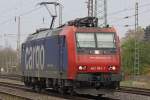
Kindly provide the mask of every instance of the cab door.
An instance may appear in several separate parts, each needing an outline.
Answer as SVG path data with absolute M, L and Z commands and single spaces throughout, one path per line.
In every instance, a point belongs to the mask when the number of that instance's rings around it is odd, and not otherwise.
M 65 53 L 65 36 L 59 36 L 59 72 L 60 78 L 64 78 L 63 77 L 65 73 L 65 60 L 67 60 L 63 58 L 66 56 Z

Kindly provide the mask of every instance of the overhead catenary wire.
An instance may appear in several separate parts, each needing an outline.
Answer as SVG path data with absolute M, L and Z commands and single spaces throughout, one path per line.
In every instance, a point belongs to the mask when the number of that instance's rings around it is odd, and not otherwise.
M 12 12 L 12 11 L 17 9 L 16 5 L 17 7 L 17 2 L 14 6 L 16 7 L 10 7 L 7 9 L 1 11 L 0 13 L 0 17 L 4 17 L 4 15 L 9 13 Z
M 116 11 L 108 14 L 108 17 L 121 13 L 126 12 L 124 11 L 129 11 L 134 10 L 133 6 L 132 8 L 128 8 Z M 41 8 L 41 5 L 40 7 L 34 8 L 26 12 L 19 15 L 18 16 L 25 16 Z M 0 22 L 0 25 L 2 25 L 14 20 L 14 19 L 16 16 L 13 16 L 15 17 L 11 17 L 10 19 L 3 20 L 5 21 Z M 150 3 L 145 3 L 147 4 L 140 5 L 139 8 L 150 6 Z M 112 21 L 110 22 L 115 22 L 119 21 L 123 19 L 127 19 L 125 18 L 120 18 L 120 19 Z M 128 16 L 131 17 L 133 16 Z M 135 15 L 134 14 L 134 16 L 135 16 Z
M 133 7 L 131 8 L 127 8 L 120 10 L 110 13 L 108 13 L 107 17 L 112 17 L 114 15 L 126 12 L 127 11 L 132 11 L 133 9 L 133 12 L 135 8 Z M 133 15 L 131 15 L 120 18 L 112 21 L 109 22 L 111 23 L 116 23 L 121 21 L 122 20 L 131 18 L 135 16 L 135 14 Z M 150 3 L 145 3 L 147 4 L 140 5 L 139 8 L 141 8 L 145 7 L 150 6 Z M 145 11 L 144 11 L 138 14 L 141 14 L 149 11 L 147 10 Z M 103 26 L 103 24 L 102 24 L 98 26 Z M 127 27 L 126 24 L 125 27 Z
M 122 18 L 120 18 L 116 20 L 111 21 L 111 23 L 115 23 L 120 21 L 123 20 L 135 17 L 135 14 L 127 16 L 126 16 Z M 143 14 L 147 14 L 147 12 L 150 12 L 150 9 L 143 11 L 139 13 L 139 15 Z
M 18 6 L 17 8 L 18 3 L 17 1 L 14 5 L 8 8 L 1 11 L 0 13 L 0 17 L 6 17 L 3 15 L 6 15 L 11 12 L 14 11 L 18 10 Z M 29 2 L 27 3 L 22 4 L 25 6 L 29 5 Z M 33 3 L 31 2 L 30 2 L 31 5 Z
M 41 7 L 42 9 L 41 5 L 40 7 L 34 8 L 26 12 L 19 15 L 20 17 L 28 15 L 35 11 L 39 10 Z
M 127 12 L 125 11 L 129 11 L 133 10 L 133 12 L 135 8 L 133 7 L 129 8 L 127 8 L 120 10 L 110 13 L 108 13 L 108 17 L 110 17 L 117 14 Z M 147 4 L 140 5 L 139 8 L 141 8 L 145 7 L 150 6 L 150 3 L 145 3 Z
M 42 9 L 41 5 L 40 7 L 34 8 L 26 12 L 22 13 L 19 15 L 18 16 L 22 17 L 30 14 L 35 11 L 39 10 L 41 7 Z M 2 25 L 14 20 L 15 20 L 16 16 L 14 16 L 9 19 L 5 20 L 1 22 L 0 21 L 0 25 Z
M 17 36 L 17 34 L 9 34 L 5 33 L 4 36 L 11 36 L 9 37 L 13 36 Z M 27 34 L 20 34 L 23 35 L 29 35 Z
M 10 18 L 10 19 L 5 20 L 1 22 L 0 21 L 0 25 L 6 24 L 7 23 L 13 20 L 14 20 L 14 18 Z

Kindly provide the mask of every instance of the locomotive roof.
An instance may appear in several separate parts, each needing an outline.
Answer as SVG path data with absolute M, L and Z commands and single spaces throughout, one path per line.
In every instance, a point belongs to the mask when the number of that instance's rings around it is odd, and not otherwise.
M 36 32 L 31 34 L 28 36 L 26 41 L 29 41 L 38 39 L 52 36 L 53 35 L 58 35 L 59 33 L 62 29 L 61 28 L 51 29 L 46 28 L 42 29 L 36 30 Z

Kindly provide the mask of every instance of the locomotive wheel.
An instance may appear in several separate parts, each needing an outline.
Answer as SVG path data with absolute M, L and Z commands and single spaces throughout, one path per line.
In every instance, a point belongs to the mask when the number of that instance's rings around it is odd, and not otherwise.
M 26 82 L 23 83 L 25 84 L 23 85 L 28 86 L 28 83 Z
M 35 85 L 32 85 L 32 90 L 36 91 L 35 90 Z
M 64 95 L 65 94 L 65 90 L 64 87 L 60 87 L 59 86 L 58 91 L 61 95 Z
M 72 96 L 76 95 L 75 91 L 71 91 L 70 94 Z
M 42 89 L 40 88 L 42 87 L 37 84 L 34 84 L 32 87 L 32 88 L 35 92 L 39 92 L 40 93 Z
M 119 89 L 120 87 L 120 83 L 118 82 L 113 82 L 111 86 L 113 89 Z
M 70 87 L 69 90 L 70 95 L 72 96 L 76 95 L 76 92 L 75 92 L 73 87 Z
M 35 88 L 36 92 L 41 92 L 41 86 L 37 85 L 35 85 Z
M 116 88 L 117 90 L 120 89 L 120 82 L 116 82 Z

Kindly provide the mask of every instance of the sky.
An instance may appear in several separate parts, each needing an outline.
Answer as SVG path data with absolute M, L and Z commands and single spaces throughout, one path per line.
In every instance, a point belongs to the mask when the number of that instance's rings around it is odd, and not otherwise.
M 15 49 L 16 47 L 17 36 L 16 36 L 18 29 L 17 30 L 18 20 L 18 16 L 22 16 L 20 17 L 21 35 L 21 42 L 25 41 L 26 37 L 30 34 L 36 31 L 36 29 L 42 28 L 45 27 L 49 27 L 50 22 L 51 18 L 45 8 L 38 5 L 41 1 L 55 1 L 53 0 L 0 0 L 0 47 L 4 47 L 9 46 Z M 108 4 L 107 6 L 108 12 L 108 24 L 115 27 L 120 37 L 123 37 L 128 30 L 130 29 L 134 29 L 134 17 L 135 9 L 134 11 L 136 1 L 139 3 L 139 25 L 144 28 L 145 27 L 150 24 L 150 0 L 111 0 L 107 0 Z M 73 19 L 87 16 L 87 0 L 59 0 L 59 1 L 63 6 L 63 23 L 64 23 L 69 20 Z M 131 16 L 129 18 L 125 19 L 123 18 L 126 17 Z M 129 27 L 124 27 L 125 25 L 129 25 Z M 44 21 L 43 23 L 43 19 L 44 17 Z

